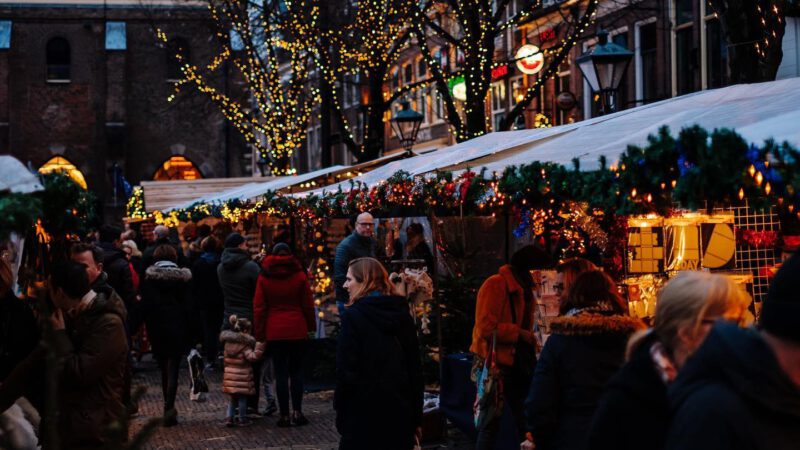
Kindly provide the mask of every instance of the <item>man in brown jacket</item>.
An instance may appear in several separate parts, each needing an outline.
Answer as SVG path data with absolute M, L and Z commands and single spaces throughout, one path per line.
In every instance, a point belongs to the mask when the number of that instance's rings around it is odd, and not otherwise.
M 88 278 L 84 265 L 69 261 L 54 265 L 50 280 L 50 296 L 56 309 L 51 318 L 54 334 L 53 340 L 55 352 L 59 363 L 59 436 L 62 448 L 76 449 L 85 448 L 102 448 L 107 442 L 109 426 L 119 419 L 124 412 L 122 397 L 128 348 L 124 326 L 125 308 L 118 296 L 107 297 L 90 289 Z

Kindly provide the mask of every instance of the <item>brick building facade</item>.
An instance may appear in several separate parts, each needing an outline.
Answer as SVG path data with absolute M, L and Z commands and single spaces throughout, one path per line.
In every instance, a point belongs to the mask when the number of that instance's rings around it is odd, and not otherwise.
M 10 153 L 36 170 L 56 156 L 71 164 L 81 172 L 87 184 L 102 199 L 106 217 L 118 216 L 124 199 L 114 195 L 115 165 L 132 185 L 144 180 L 177 176 L 189 169 L 189 177 L 217 177 L 250 175 L 250 152 L 206 97 L 192 89 L 185 89 L 171 102 L 166 101 L 174 91 L 174 81 L 181 78 L 180 70 L 170 55 L 168 46 L 158 45 L 155 30 L 160 28 L 170 37 L 172 46 L 188 53 L 191 63 L 199 65 L 210 60 L 217 50 L 210 45 L 212 28 L 207 8 L 202 2 L 141 2 L 120 0 L 63 2 L 50 0 L 0 3 L 0 153 Z M 227 90 L 236 89 L 240 86 L 223 75 L 216 82 Z

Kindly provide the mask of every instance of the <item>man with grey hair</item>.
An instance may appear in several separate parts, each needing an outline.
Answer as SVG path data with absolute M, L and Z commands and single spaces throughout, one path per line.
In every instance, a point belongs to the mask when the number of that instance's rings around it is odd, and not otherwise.
M 355 224 L 355 229 L 353 233 L 342 240 L 336 248 L 334 266 L 334 280 L 336 299 L 340 317 L 344 310 L 344 306 L 349 300 L 348 292 L 343 287 L 350 261 L 363 257 L 375 257 L 377 243 L 374 237 L 374 218 L 369 212 L 363 212 L 356 217 Z

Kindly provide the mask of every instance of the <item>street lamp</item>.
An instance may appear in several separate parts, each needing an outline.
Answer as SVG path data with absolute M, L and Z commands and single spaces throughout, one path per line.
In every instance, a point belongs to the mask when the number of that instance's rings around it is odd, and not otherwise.
M 613 113 L 616 109 L 616 93 L 629 64 L 633 57 L 634 53 L 617 44 L 608 41 L 608 32 L 602 29 L 597 32 L 598 43 L 591 49 L 576 59 L 576 63 L 593 91 L 601 94 L 602 104 L 602 113 Z
M 420 126 L 424 118 L 423 114 L 417 112 L 410 108 L 409 102 L 402 101 L 403 109 L 394 115 L 390 122 L 393 130 L 401 145 L 409 155 L 417 137 Z

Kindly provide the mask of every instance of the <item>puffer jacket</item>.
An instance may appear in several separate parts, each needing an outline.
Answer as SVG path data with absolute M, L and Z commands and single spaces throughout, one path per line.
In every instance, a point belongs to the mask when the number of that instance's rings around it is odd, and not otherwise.
M 189 307 L 188 302 L 190 283 L 192 276 L 191 271 L 186 268 L 180 268 L 174 263 L 160 260 L 145 271 L 146 276 L 142 286 L 142 296 L 141 307 L 154 355 L 177 356 L 187 353 L 191 344 L 190 340 Z
M 252 363 L 261 359 L 264 349 L 263 344 L 256 344 L 255 338 L 247 334 L 230 330 L 225 330 L 220 333 L 220 340 L 224 345 L 224 358 L 223 391 L 228 394 L 255 395 L 255 384 Z
M 307 339 L 308 333 L 316 330 L 313 297 L 307 275 L 295 257 L 290 255 L 270 255 L 262 260 L 262 272 L 259 277 L 254 298 L 254 323 L 255 337 L 259 342 L 270 341 Z

